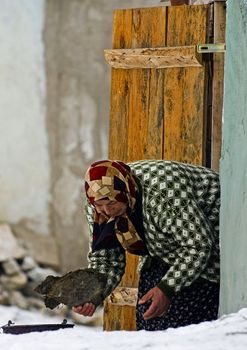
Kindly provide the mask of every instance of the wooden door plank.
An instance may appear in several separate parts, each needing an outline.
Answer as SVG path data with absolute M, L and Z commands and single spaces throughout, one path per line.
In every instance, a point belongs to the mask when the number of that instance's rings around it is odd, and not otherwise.
M 191 68 L 173 68 L 165 71 L 165 102 L 164 106 L 165 112 L 165 120 L 164 133 L 165 137 L 164 148 L 164 158 L 196 164 L 203 164 L 204 132 L 204 82 L 205 66 L 199 68 L 195 67 Z M 168 19 L 167 42 L 167 46 L 194 45 L 201 43 L 205 43 L 207 39 L 207 24 L 209 5 L 203 6 L 184 6 L 177 8 L 169 7 L 168 12 Z
M 127 156 L 126 150 L 128 149 L 128 143 L 129 139 L 128 134 L 129 103 L 130 95 L 130 88 L 131 82 L 129 78 L 129 71 L 121 69 L 114 69 L 113 67 L 111 75 L 112 79 L 111 84 L 111 107 L 110 111 L 109 146 L 109 152 L 108 150 L 109 159 L 114 159 L 121 160 L 125 162 L 128 161 Z
M 113 22 L 113 31 L 112 44 L 113 48 L 121 49 L 122 48 L 131 48 L 132 46 L 132 25 L 133 17 L 132 19 L 133 14 L 132 9 L 128 9 L 124 10 L 116 10 L 114 11 Z
M 129 161 L 133 161 L 139 159 L 143 159 L 145 150 L 144 144 L 147 133 L 148 108 L 149 92 L 149 84 L 150 70 L 134 70 L 136 69 L 130 71 L 131 77 L 131 92 L 130 103 L 129 107 L 130 109 L 128 130 L 129 146 L 127 150 L 128 158 Z
M 113 159 L 120 159 L 124 161 L 131 161 L 143 158 L 166 158 L 179 160 L 197 164 L 202 164 L 203 119 L 204 66 L 203 68 L 181 69 L 174 68 L 169 70 L 157 69 L 134 69 L 130 70 L 112 69 L 111 122 L 109 145 L 109 157 Z M 208 6 L 182 7 L 164 7 L 147 9 L 119 10 L 115 12 L 114 23 L 113 48 L 117 49 L 189 45 L 193 45 L 206 42 L 207 20 Z M 106 301 L 104 315 L 104 330 L 115 330 L 120 329 L 131 330 L 135 329 L 135 307 L 112 305 Z M 127 264 L 126 271 L 120 286 L 131 287 L 136 287 L 138 279 L 136 268 L 137 258 L 127 253 Z M 166 23 L 167 12 L 168 10 L 168 23 Z M 193 98 L 195 102 L 191 102 Z
M 136 69 L 129 71 L 121 69 L 112 69 L 111 108 L 110 122 L 109 151 L 109 157 L 112 159 L 120 159 L 124 161 L 131 161 L 144 158 L 158 158 L 162 156 L 163 120 L 163 74 L 161 71 L 153 72 L 149 69 L 145 71 Z M 114 15 L 113 48 L 133 48 L 150 46 L 151 47 L 165 46 L 166 14 L 166 8 L 160 7 L 149 9 L 117 10 Z M 135 330 L 135 307 L 113 305 L 106 300 L 104 307 L 104 330 Z M 127 262 L 125 274 L 122 279 L 120 286 L 131 287 L 137 287 L 138 281 L 138 275 L 136 270 L 138 257 L 126 253 Z M 149 143 L 152 139 L 152 147 L 149 149 Z M 150 81 L 154 88 L 150 90 Z
M 130 73 L 131 86 L 128 125 L 128 149 L 126 150 L 128 161 L 132 161 L 142 159 L 158 158 L 162 156 L 162 142 L 163 127 L 161 127 L 163 122 L 163 116 L 161 119 L 159 106 L 163 105 L 162 72 L 158 72 L 155 76 L 151 69 L 144 70 L 136 69 L 132 69 Z M 166 15 L 166 9 L 162 7 L 159 8 L 133 9 L 132 36 L 132 48 L 143 47 L 156 47 L 165 45 Z M 138 258 L 130 254 L 127 254 L 127 260 L 126 271 L 121 284 L 127 287 L 136 287 L 138 284 L 138 276 L 136 272 Z M 135 329 L 130 321 L 131 320 L 135 322 L 135 307 L 120 306 L 122 317 L 122 329 Z M 158 77 L 156 84 L 153 86 L 155 77 Z M 149 147 L 151 137 L 153 148 Z M 128 328 L 130 324 L 132 328 Z
M 129 118 L 130 93 L 132 84 L 129 71 L 122 69 L 112 69 L 111 94 L 110 127 L 109 134 L 109 158 L 121 160 L 128 163 L 128 155 L 127 150 L 129 146 L 128 124 Z M 135 308 L 128 306 L 113 305 L 106 299 L 104 306 L 103 329 L 107 331 L 124 329 L 127 330 L 131 330 L 135 329 Z M 132 9 L 128 10 L 116 10 L 114 13 L 113 42 L 113 48 L 130 48 L 132 44 Z M 129 271 L 131 266 L 137 266 L 137 258 L 131 262 L 129 262 L 129 258 L 127 255 L 126 262 L 127 265 L 125 273 L 119 286 L 134 286 L 134 281 L 137 284 L 138 279 L 136 271 Z
M 163 155 L 164 131 L 164 69 L 158 69 L 156 70 L 152 69 L 150 73 L 149 96 L 149 102 L 147 128 L 148 132 L 145 138 L 144 152 L 143 157 L 145 159 L 162 159 Z
M 137 71 L 133 70 L 131 78 L 131 87 L 129 111 L 128 130 L 128 142 L 127 157 L 128 161 L 134 161 L 140 159 L 154 159 L 162 158 L 163 142 L 164 96 L 163 90 L 164 88 L 164 72 L 161 70 L 141 70 Z
M 153 48 L 165 45 L 166 29 L 166 15 L 167 7 L 153 7 L 151 8 L 147 8 L 133 9 L 132 35 L 132 48 L 138 48 L 153 47 Z
M 204 91 L 204 70 L 198 71 L 194 68 L 192 73 L 192 69 L 179 69 L 173 72 L 166 72 L 164 84 L 166 88 L 165 93 L 165 126 L 164 135 L 165 139 L 164 146 L 164 158 L 195 164 L 202 164 L 203 159 L 203 123 L 204 103 L 203 99 Z
M 160 115 L 161 111 L 159 107 L 161 104 L 163 107 L 163 81 L 162 83 L 163 72 L 158 69 L 156 73 L 151 69 L 142 70 L 134 68 L 131 72 L 132 90 L 130 107 L 129 130 L 128 128 L 130 142 L 133 142 L 129 145 L 128 154 L 129 161 L 141 159 L 160 158 L 162 155 L 162 139 L 163 129 L 162 125 L 163 121 Z M 133 12 L 132 35 L 132 48 L 158 47 L 165 46 L 166 34 L 166 13 L 167 9 L 164 7 L 158 7 L 156 8 L 134 9 Z M 153 137 L 152 143 L 153 145 L 152 149 L 149 149 L 149 140 Z
M 112 68 L 111 95 L 110 123 L 109 138 L 109 159 L 117 159 L 126 162 L 128 161 L 128 156 L 127 152 L 129 139 L 128 130 L 130 90 L 131 86 L 130 72 L 128 70 Z M 117 305 L 112 305 L 107 298 L 104 303 L 103 329 L 107 331 L 124 329 L 127 330 L 135 329 L 135 325 L 134 308 L 129 306 L 122 307 Z M 132 10 L 117 10 L 114 12 L 113 43 L 113 48 L 130 48 L 132 44 Z M 130 274 L 126 271 L 119 286 L 125 285 Z M 127 263 L 126 270 L 130 264 L 127 257 Z M 133 264 L 137 264 L 135 260 Z M 137 280 L 136 276 L 133 280 Z
M 209 5 L 202 5 L 198 6 L 193 5 L 189 6 L 173 7 L 168 7 L 167 39 L 167 46 L 197 45 L 197 44 L 206 42 L 207 34 L 207 27 L 208 17 Z
M 122 69 L 112 69 L 111 74 L 111 107 L 110 112 L 109 145 L 109 152 L 108 154 L 110 159 L 117 159 L 127 162 L 127 157 L 126 150 L 128 147 L 128 124 L 130 89 L 131 82 L 129 76 L 129 72 Z M 117 10 L 114 12 L 113 25 L 113 48 L 130 48 L 132 40 L 132 9 L 125 10 Z

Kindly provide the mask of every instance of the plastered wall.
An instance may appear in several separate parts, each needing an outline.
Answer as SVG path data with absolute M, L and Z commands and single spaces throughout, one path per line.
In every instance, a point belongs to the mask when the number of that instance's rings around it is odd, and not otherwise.
M 88 249 L 88 230 L 83 213 L 84 199 L 82 178 L 88 165 L 93 161 L 107 156 L 110 79 L 110 69 L 104 59 L 103 49 L 111 47 L 113 9 L 153 6 L 160 6 L 159 0 L 92 0 L 0 0 L 0 77 L 0 222 L 8 222 L 16 234 L 30 242 L 34 241 L 34 254 L 39 259 L 38 252 L 44 249 L 42 256 L 43 261 L 58 263 L 63 271 L 87 265 L 86 257 Z M 50 245 L 50 253 L 46 250 Z
M 0 77 L 0 133 L 0 220 L 23 225 L 29 230 L 36 231 L 43 235 L 49 235 L 50 167 L 48 148 L 46 122 L 44 117 L 46 113 L 46 77 L 44 61 L 44 45 L 42 35 L 44 23 L 44 0 L 31 1 L 27 0 L 11 1 L 1 0 L 0 23 Z
M 224 118 L 222 156 L 220 169 L 221 185 L 222 186 L 220 227 L 221 235 L 221 291 L 220 314 L 234 312 L 247 305 L 247 266 L 246 262 L 247 242 L 247 199 L 246 195 L 247 191 L 247 67 L 246 63 L 247 51 L 247 0 L 227 0 L 227 7 L 226 55 L 225 66 Z

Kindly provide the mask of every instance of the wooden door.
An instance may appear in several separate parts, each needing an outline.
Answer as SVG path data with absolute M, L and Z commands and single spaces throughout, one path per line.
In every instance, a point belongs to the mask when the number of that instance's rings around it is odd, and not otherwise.
M 181 161 L 196 164 L 204 164 L 205 160 L 206 140 L 205 134 L 207 105 L 208 63 L 203 62 L 201 65 L 189 67 L 159 68 L 112 68 L 111 99 L 109 149 L 109 159 L 116 159 L 129 162 L 141 159 L 165 159 Z M 159 48 L 166 47 L 187 47 L 207 42 L 210 11 L 210 5 L 197 6 L 159 7 L 139 9 L 116 10 L 114 14 L 113 37 L 113 49 Z M 104 330 L 135 330 L 135 306 L 130 302 L 111 302 L 115 299 L 110 297 L 105 301 L 104 316 Z M 131 291 L 135 292 L 138 284 L 137 259 L 134 255 L 127 254 L 127 265 L 125 274 L 118 289 L 119 293 L 123 291 L 131 297 Z

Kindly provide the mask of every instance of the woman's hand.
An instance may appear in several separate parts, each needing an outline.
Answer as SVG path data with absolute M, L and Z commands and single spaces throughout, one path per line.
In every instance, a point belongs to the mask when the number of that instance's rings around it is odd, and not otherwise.
M 86 316 L 92 316 L 94 313 L 96 309 L 96 306 L 94 304 L 90 303 L 86 303 L 83 305 L 81 305 L 73 307 L 73 311 L 81 315 Z
M 167 312 L 171 303 L 169 298 L 167 298 L 165 294 L 157 287 L 155 287 L 150 290 L 139 300 L 138 304 L 143 304 L 147 302 L 147 301 L 151 299 L 153 301 L 148 309 L 143 315 L 144 320 L 147 320 L 156 317 L 160 317 L 164 316 Z

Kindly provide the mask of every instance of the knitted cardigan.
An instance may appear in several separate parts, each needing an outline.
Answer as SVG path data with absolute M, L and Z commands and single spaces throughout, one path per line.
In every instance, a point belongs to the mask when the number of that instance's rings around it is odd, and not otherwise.
M 188 286 L 200 276 L 212 282 L 219 283 L 219 224 L 220 190 L 218 173 L 206 168 L 172 161 L 156 160 L 145 160 L 128 164 L 141 183 L 142 189 L 142 205 L 144 232 L 149 256 L 140 257 L 140 271 L 146 267 L 149 259 L 153 257 L 157 258 L 169 265 L 170 267 L 157 286 L 170 298 L 183 287 Z M 107 287 L 104 292 L 104 297 L 110 294 L 120 281 L 125 269 L 125 251 L 120 247 L 112 249 L 102 249 L 94 252 L 89 251 L 88 258 L 90 267 L 108 275 Z M 93 207 L 87 202 L 86 207 L 86 215 L 89 225 L 91 236 L 93 228 Z

